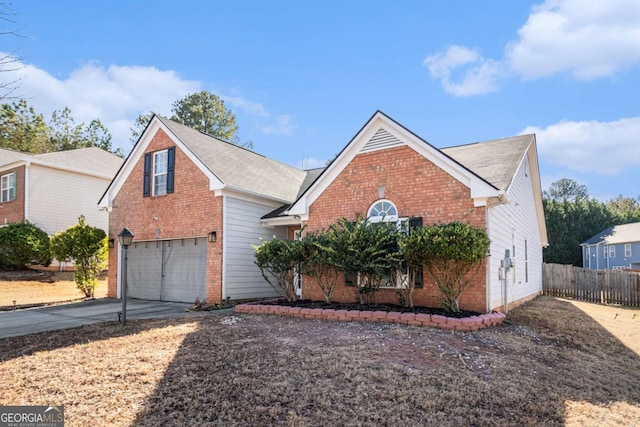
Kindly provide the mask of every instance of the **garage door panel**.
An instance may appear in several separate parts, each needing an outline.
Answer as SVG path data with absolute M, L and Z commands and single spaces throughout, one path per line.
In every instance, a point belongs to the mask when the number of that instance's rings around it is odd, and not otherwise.
M 165 243 L 165 258 L 164 279 L 162 288 L 161 299 L 165 301 L 190 302 L 194 302 L 196 298 L 203 299 L 206 295 L 206 239 L 202 238 L 196 239 L 186 239 L 167 241 Z
M 148 300 L 161 300 L 162 248 L 162 242 L 137 242 L 128 247 L 127 284 L 127 293 L 128 297 Z

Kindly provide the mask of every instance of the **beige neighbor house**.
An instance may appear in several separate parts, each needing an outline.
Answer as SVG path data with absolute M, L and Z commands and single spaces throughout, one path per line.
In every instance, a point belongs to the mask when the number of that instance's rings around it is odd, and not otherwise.
M 486 312 L 518 304 L 539 294 L 542 288 L 542 248 L 547 242 L 541 194 L 535 135 L 526 135 L 442 149 L 438 149 L 378 110 L 367 122 L 327 168 L 307 171 L 300 170 L 207 135 L 162 117 L 154 116 L 124 164 L 107 189 L 98 205 L 110 211 L 109 237 L 117 242 L 117 235 L 125 226 L 135 235 L 134 242 L 128 249 L 128 297 L 191 302 L 197 297 L 213 302 L 229 299 L 269 297 L 278 295 L 264 280 L 255 264 L 252 245 L 273 237 L 292 238 L 296 229 L 316 230 L 325 228 L 342 217 L 355 221 L 358 213 L 375 220 L 394 221 L 413 221 L 413 225 L 455 221 L 464 221 L 486 229 L 491 239 L 490 255 L 461 299 L 461 309 Z M 109 296 L 120 296 L 121 278 L 121 251 L 117 245 L 110 251 Z M 418 305 L 438 305 L 439 292 L 426 279 L 413 298 Z M 396 283 L 391 280 L 376 296 L 376 302 L 397 302 Z M 304 277 L 299 291 L 303 298 L 323 299 L 315 283 Z M 334 293 L 337 301 L 355 301 L 355 288 L 343 281 Z M 512 268 L 502 269 L 507 250 Z
M 92 147 L 80 149 L 34 155 L 0 148 L 0 225 L 20 222 L 26 220 L 36 225 L 50 235 L 63 230 L 77 223 L 79 215 L 85 215 L 88 224 L 108 231 L 108 212 L 99 210 L 95 202 L 104 191 L 122 164 L 123 159 L 99 148 Z

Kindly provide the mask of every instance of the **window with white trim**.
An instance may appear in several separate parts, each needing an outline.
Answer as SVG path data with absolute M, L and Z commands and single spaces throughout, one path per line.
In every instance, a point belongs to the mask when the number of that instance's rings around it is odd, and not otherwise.
M 631 244 L 625 244 L 625 257 L 627 258 L 632 256 Z
M 153 153 L 153 191 L 152 193 L 154 196 L 167 194 L 167 183 L 168 161 L 168 150 L 164 150 Z
M 374 223 L 381 222 L 393 222 L 398 221 L 398 212 L 396 207 L 394 203 L 389 200 L 383 199 L 377 201 L 373 204 L 369 208 L 367 216 L 370 222 Z
M 615 250 L 615 245 L 609 245 L 609 258 L 615 258 L 616 255 Z
M 400 232 L 408 233 L 414 228 L 422 226 L 422 217 L 399 217 L 396 205 L 391 201 L 387 199 L 380 199 L 373 203 L 368 210 L 367 219 L 370 223 L 394 223 Z M 408 281 L 411 276 L 409 267 L 400 271 L 390 273 L 382 278 L 380 288 L 395 289 L 403 288 L 407 287 Z M 423 273 L 420 269 L 414 276 L 415 281 L 414 286 L 417 288 L 423 288 Z M 345 278 L 347 286 L 353 286 L 360 281 L 359 276 L 348 274 Z
M 608 256 L 608 246 L 606 245 L 604 245 L 604 258 L 607 258 Z
M 0 179 L 0 190 L 1 188 L 0 197 L 0 203 L 8 202 L 12 201 L 16 199 L 16 172 L 14 172 L 4 175 Z

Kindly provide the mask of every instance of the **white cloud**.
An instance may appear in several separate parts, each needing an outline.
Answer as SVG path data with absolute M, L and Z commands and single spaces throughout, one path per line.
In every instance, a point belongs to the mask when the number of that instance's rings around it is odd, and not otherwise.
M 292 135 L 296 128 L 292 116 L 286 114 L 274 116 L 260 103 L 238 96 L 221 95 L 224 101 L 254 117 L 254 121 L 261 132 L 265 134 L 276 134 L 288 136 Z
M 427 66 L 432 77 L 440 80 L 445 91 L 457 96 L 466 96 L 484 94 L 497 90 L 497 83 L 502 73 L 502 66 L 495 61 L 483 58 L 478 51 L 461 46 L 454 45 L 449 47 L 445 52 L 439 52 L 424 59 L 423 65 Z M 452 75 L 456 69 L 464 68 L 464 74 L 460 82 L 452 82 Z
M 459 96 L 479 95 L 497 90 L 499 81 L 510 75 L 517 75 L 529 80 L 566 72 L 580 80 L 589 80 L 610 76 L 621 70 L 640 63 L 640 0 L 616 0 L 596 1 L 574 0 L 547 0 L 533 7 L 526 23 L 518 30 L 517 38 L 504 46 L 504 59 L 498 60 L 484 58 L 477 49 L 461 46 L 451 46 L 446 51 L 427 56 L 423 63 L 429 70 L 432 77 L 440 80 L 446 92 Z M 456 70 L 463 73 L 458 79 L 451 78 Z
M 285 114 L 277 116 L 275 124 L 269 125 L 262 127 L 261 131 L 266 134 L 279 134 L 288 136 L 292 135 L 296 127 L 291 116 Z
M 89 122 L 97 117 L 105 124 L 112 134 L 112 143 L 114 147 L 120 147 L 127 151 L 132 147 L 129 142 L 130 128 L 139 114 L 151 110 L 165 115 L 169 115 L 172 102 L 183 97 L 188 93 L 201 90 L 201 82 L 183 79 L 176 71 L 162 71 L 152 67 L 112 65 L 108 67 L 95 63 L 83 64 L 66 78 L 60 79 L 35 66 L 22 63 L 15 75 L 20 77 L 20 86 L 13 95 L 24 97 L 37 112 L 42 113 L 47 120 L 53 111 L 69 107 L 76 122 Z
M 548 0 L 540 5 L 534 7 L 526 23 L 518 31 L 518 40 L 508 44 L 505 50 L 506 57 L 512 69 L 518 74 L 526 78 L 538 78 L 562 72 L 570 72 L 576 79 L 587 80 L 609 76 L 627 66 L 640 62 L 640 2 L 636 0 L 617 0 L 595 1 L 573 0 Z
M 271 116 L 266 110 L 264 106 L 260 103 L 248 100 L 242 97 L 236 96 L 232 96 L 222 95 L 223 100 L 228 103 L 245 111 L 256 116 L 263 117 L 267 118 Z
M 155 67 L 110 65 L 106 67 L 95 62 L 86 63 L 73 71 L 65 78 L 58 78 L 33 65 L 18 62 L 15 71 L 2 73 L 5 80 L 20 78 L 20 87 L 12 95 L 27 99 L 28 103 L 48 120 L 53 111 L 69 107 L 75 120 L 87 123 L 96 118 L 100 119 L 110 131 L 114 148 L 121 147 L 126 153 L 131 147 L 129 141 L 131 128 L 139 114 L 151 111 L 167 116 L 171 114 L 171 107 L 174 101 L 183 98 L 186 94 L 204 90 L 201 81 L 183 79 L 178 72 L 171 70 L 159 70 Z M 272 116 L 262 104 L 241 97 L 219 95 L 227 102 L 234 107 L 246 113 L 249 119 L 260 125 L 264 133 L 291 135 L 296 128 L 290 115 Z
M 603 175 L 617 175 L 630 168 L 640 166 L 640 144 L 638 144 L 638 135 L 640 135 L 640 117 L 631 117 L 609 122 L 587 121 L 563 121 L 543 128 L 531 126 L 523 130 L 520 134 L 535 133 L 540 157 L 543 161 L 567 167 L 572 170 L 595 173 Z

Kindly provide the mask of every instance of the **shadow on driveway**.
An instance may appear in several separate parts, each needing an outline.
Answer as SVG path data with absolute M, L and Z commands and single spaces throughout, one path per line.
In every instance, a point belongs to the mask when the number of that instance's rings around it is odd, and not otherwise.
M 103 322 L 118 321 L 118 314 L 122 308 L 121 300 L 106 298 L 95 300 L 30 309 L 0 312 L 0 339 L 48 331 L 52 331 L 71 328 Z M 127 299 L 127 320 L 192 317 L 205 316 L 210 312 L 190 312 L 186 311 L 193 304 L 183 303 Z M 232 309 L 217 310 L 221 314 L 232 311 Z

